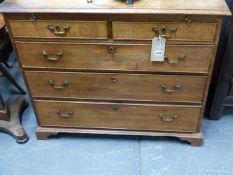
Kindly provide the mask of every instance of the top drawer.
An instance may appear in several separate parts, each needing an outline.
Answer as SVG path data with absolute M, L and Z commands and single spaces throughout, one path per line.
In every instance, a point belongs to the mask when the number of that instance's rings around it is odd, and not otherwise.
M 217 27 L 217 23 L 165 23 L 145 22 L 113 22 L 113 38 L 116 40 L 152 40 L 152 38 L 156 36 L 161 35 L 168 39 L 168 40 L 181 41 L 197 42 L 198 41 L 212 42 L 215 40 L 215 36 Z
M 37 21 L 15 20 L 10 20 L 9 22 L 11 29 L 12 34 L 14 37 L 39 38 L 68 38 L 73 39 L 71 38 L 78 39 L 108 39 L 107 22 L 105 21 Z

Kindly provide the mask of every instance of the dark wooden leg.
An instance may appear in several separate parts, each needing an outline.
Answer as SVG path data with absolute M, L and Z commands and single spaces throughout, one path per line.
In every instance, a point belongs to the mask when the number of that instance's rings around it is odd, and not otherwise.
M 13 67 L 8 64 L 8 59 L 10 55 L 10 54 L 12 51 L 12 47 L 10 43 L 10 40 L 9 43 L 7 47 L 8 48 L 4 48 L 6 49 L 0 51 L 0 61 L 8 68 L 10 68 Z
M 13 103 L 9 105 L 10 117 L 9 116 L 10 120 L 8 121 L 6 121 L 0 120 L 0 131 L 3 131 L 9 134 L 15 138 L 18 143 L 25 143 L 27 142 L 29 138 L 24 129 L 20 123 L 20 117 L 19 117 L 24 109 L 25 109 L 26 103 L 23 96 L 19 96 Z
M 220 106 L 214 105 L 216 106 L 212 106 L 212 107 L 209 119 L 213 120 L 217 120 L 220 119 L 223 115 L 224 106 L 221 104 L 218 105 Z
M 8 120 L 10 120 L 9 115 L 9 109 L 7 105 L 6 106 L 1 95 L 0 96 L 0 120 L 10 121 Z
M 3 62 L 3 63 L 7 68 L 11 68 L 12 66 L 9 65 L 8 62 Z
M 8 33 L 5 28 L 4 26 L 1 30 L 0 35 L 1 40 L 0 43 L 1 46 L 0 51 L 0 60 L 5 66 L 9 68 L 11 67 L 8 63 L 8 59 L 10 55 L 10 54 L 12 51 L 12 47 Z
M 25 92 L 21 87 L 16 81 L 12 75 L 10 73 L 2 64 L 1 62 L 0 65 L 0 72 L 2 72 L 2 73 L 15 87 L 19 90 L 21 94 L 27 94 Z

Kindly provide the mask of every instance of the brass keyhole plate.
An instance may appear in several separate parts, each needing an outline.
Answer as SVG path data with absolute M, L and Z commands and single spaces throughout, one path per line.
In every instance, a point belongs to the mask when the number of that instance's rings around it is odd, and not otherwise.
M 161 29 L 161 33 L 164 34 L 166 34 L 168 30 L 167 29 L 166 27 L 162 27 Z

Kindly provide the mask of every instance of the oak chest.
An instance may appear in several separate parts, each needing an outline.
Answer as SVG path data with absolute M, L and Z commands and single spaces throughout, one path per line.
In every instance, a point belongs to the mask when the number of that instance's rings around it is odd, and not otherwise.
M 38 122 L 37 135 L 38 139 L 46 139 L 50 136 L 61 132 L 72 133 L 120 134 L 129 135 L 164 136 L 176 137 L 189 142 L 196 147 L 202 144 L 201 123 L 210 81 L 223 15 L 231 15 L 224 0 L 196 0 L 195 2 L 179 0 L 140 0 L 129 6 L 124 1 L 102 0 L 94 0 L 90 1 L 82 0 L 75 1 L 71 0 L 64 1 L 54 0 L 49 1 L 43 0 L 6 0 L 0 7 L 5 19 L 26 80 Z M 163 62 L 151 61 L 151 55 L 152 39 L 159 36 L 166 39 L 165 55 Z

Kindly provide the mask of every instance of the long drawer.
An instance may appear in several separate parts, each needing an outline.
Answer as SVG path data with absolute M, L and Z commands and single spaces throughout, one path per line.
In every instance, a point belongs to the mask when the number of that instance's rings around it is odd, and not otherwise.
M 16 20 L 10 20 L 9 22 L 11 29 L 12 35 L 15 37 L 37 38 L 65 38 L 86 39 L 107 39 L 108 37 L 107 22 L 105 21 L 38 21 Z
M 77 102 L 49 101 L 38 100 L 34 101 L 36 109 L 40 126 L 51 126 L 66 127 L 89 128 L 100 128 L 119 129 L 130 130 L 165 131 L 188 132 L 196 132 L 198 124 L 200 112 L 201 108 L 194 106 L 184 106 L 158 105 L 128 104 L 106 103 Z
M 178 41 L 182 40 L 187 41 L 214 41 L 217 29 L 217 23 L 173 23 L 175 22 L 170 23 L 166 23 L 146 22 L 119 22 L 115 21 L 117 22 L 113 22 L 113 38 L 117 40 L 121 39 L 128 40 L 151 40 L 155 36 L 161 35 L 165 37 L 169 40 L 173 40 Z
M 31 93 L 33 97 L 69 98 L 88 99 L 115 100 L 133 100 L 171 102 L 202 102 L 203 95 L 207 77 L 203 76 L 168 75 L 133 74 L 107 73 L 88 73 L 66 72 L 54 72 L 26 71 L 25 74 Z
M 21 63 L 24 68 L 47 68 L 70 69 L 74 69 L 81 70 L 85 69 L 98 70 L 112 70 L 135 71 L 174 72 L 183 72 L 204 73 L 208 73 L 209 67 L 213 53 L 213 45 L 204 46 L 196 45 L 197 46 L 183 45 L 168 45 L 166 48 L 166 58 L 164 62 L 152 62 L 150 58 L 151 56 L 151 45 L 147 44 L 137 44 L 131 45 L 127 44 L 88 44 L 56 43 L 28 43 L 16 42 L 17 49 L 20 56 Z

